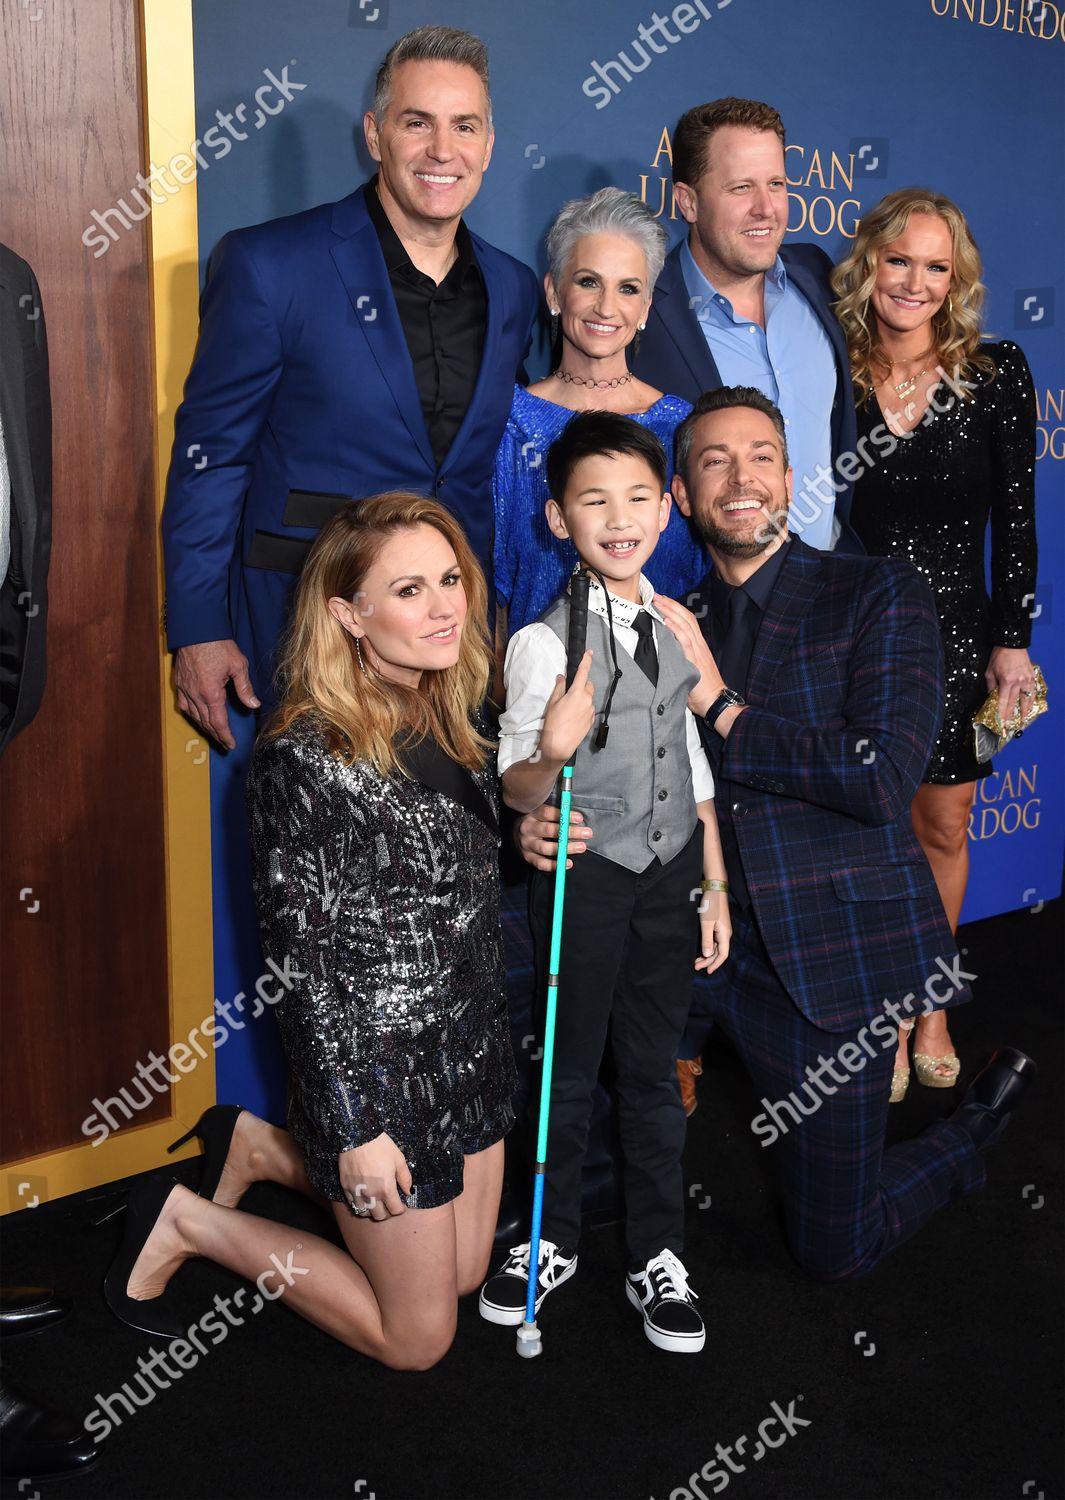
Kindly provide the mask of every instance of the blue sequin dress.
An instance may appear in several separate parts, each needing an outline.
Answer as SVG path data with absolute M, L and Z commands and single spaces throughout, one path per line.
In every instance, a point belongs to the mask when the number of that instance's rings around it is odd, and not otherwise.
M 495 531 L 493 559 L 496 591 L 500 604 L 508 609 L 508 631 L 510 635 L 534 621 L 561 594 L 577 560 L 573 544 L 555 538 L 548 527 L 544 510 L 548 496 L 545 460 L 547 450 L 575 413 L 533 394 L 519 384 L 515 390 L 509 419 L 497 454 L 493 485 Z M 666 527 L 644 571 L 658 591 L 683 603 L 708 571 L 708 559 L 675 504 Z M 668 393 L 647 410 L 631 418 L 654 432 L 664 444 L 669 459 L 667 485 L 672 477 L 673 436 L 676 428 L 692 409 L 689 403 Z

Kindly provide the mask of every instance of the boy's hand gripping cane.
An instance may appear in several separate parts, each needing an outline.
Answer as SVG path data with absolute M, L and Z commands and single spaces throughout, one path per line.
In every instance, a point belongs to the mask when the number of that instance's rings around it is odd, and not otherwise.
M 542 1352 L 541 1334 L 536 1325 L 536 1309 L 543 1195 L 546 1164 L 557 994 L 563 920 L 574 755 L 561 771 L 559 779 L 560 818 L 551 933 L 547 997 L 530 1245 L 528 1285 L 525 1318 L 517 1333 L 517 1353 L 524 1358 L 533 1358 Z M 588 573 L 580 572 L 573 576 L 570 586 L 570 608 L 567 647 L 566 687 L 571 687 L 586 648 L 589 583 Z

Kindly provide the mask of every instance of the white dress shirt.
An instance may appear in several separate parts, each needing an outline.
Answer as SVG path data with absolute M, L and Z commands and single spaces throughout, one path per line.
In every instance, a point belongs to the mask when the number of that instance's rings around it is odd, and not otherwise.
M 504 668 L 506 707 L 499 724 L 498 769 L 501 776 L 511 764 L 528 759 L 538 747 L 546 707 L 559 675 L 566 675 L 566 647 L 549 625 L 536 621 L 518 631 L 509 641 Z M 632 624 L 642 606 L 652 618 L 656 652 L 659 632 L 669 628 L 651 602 L 655 589 L 641 573 L 639 583 L 641 606 L 610 593 L 614 637 L 619 652 L 633 658 L 639 638 Z M 692 713 L 685 709 L 686 742 L 692 773 L 693 798 L 697 803 L 714 797 L 713 775 Z M 594 577 L 589 592 L 589 611 L 607 618 L 605 593 Z

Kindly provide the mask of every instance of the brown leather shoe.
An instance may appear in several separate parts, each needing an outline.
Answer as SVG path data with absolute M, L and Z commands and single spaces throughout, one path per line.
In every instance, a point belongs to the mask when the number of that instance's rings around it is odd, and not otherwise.
M 676 1059 L 676 1068 L 682 1103 L 686 1117 L 690 1117 L 695 1111 L 698 1105 L 695 1079 L 703 1074 L 701 1058 L 697 1057 L 692 1059 Z

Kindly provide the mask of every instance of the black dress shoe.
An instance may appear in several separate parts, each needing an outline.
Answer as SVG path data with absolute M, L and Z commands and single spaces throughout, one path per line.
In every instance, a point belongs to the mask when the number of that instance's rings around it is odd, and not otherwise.
M 997 1141 L 1009 1119 L 1011 1113 L 1028 1089 L 1037 1071 L 1036 1064 L 1029 1056 L 1014 1048 L 1000 1047 L 973 1080 L 950 1119 L 969 1133 L 978 1149 L 984 1149 Z
M 36 1286 L 2 1286 L 0 1290 L 0 1335 L 6 1336 L 35 1332 L 59 1322 L 71 1312 L 73 1304 L 70 1298 L 56 1295 L 52 1288 Z
M 20 1390 L 5 1375 L 0 1378 L 0 1474 L 28 1479 L 55 1477 L 88 1469 L 97 1460 L 99 1449 L 81 1421 L 73 1415 L 44 1407 Z

